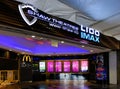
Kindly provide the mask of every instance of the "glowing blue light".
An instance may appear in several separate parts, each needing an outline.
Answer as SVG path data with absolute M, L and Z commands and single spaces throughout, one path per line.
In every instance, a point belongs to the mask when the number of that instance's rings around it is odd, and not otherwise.
M 99 37 L 89 34 L 82 32 L 81 33 L 81 38 L 86 39 L 92 41 L 100 43 L 98 42 L 100 42 Z
M 11 49 L 17 51 L 29 52 L 29 53 L 41 55 L 42 53 L 42 55 L 51 54 L 80 54 L 85 53 L 83 54 L 88 53 L 89 53 L 89 51 L 85 49 L 70 45 L 63 43 L 65 44 L 60 43 L 59 42 L 58 47 L 56 47 L 50 46 L 52 45 L 48 43 L 48 42 L 44 44 L 40 45 L 42 44 L 38 44 L 33 41 L 25 39 L 24 37 L 19 37 L 13 36 L 1 35 L 0 33 L 0 47 L 5 48 L 9 49 L 7 50 Z

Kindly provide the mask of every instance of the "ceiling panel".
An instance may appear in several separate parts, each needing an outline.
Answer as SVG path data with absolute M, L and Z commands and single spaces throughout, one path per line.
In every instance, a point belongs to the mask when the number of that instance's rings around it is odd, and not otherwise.
M 78 10 L 82 12 L 86 15 L 96 20 L 102 20 L 111 16 L 120 12 L 120 4 L 119 6 L 120 1 L 118 0 L 58 0 Z
M 75 22 L 80 25 L 83 24 L 81 25 L 88 26 L 96 22 L 96 21 L 88 19 L 88 18 L 81 16 L 80 17 L 78 16 L 74 17 L 77 19 L 73 22 Z
M 115 35 L 114 37 L 119 40 L 120 40 L 120 33 L 119 35 Z
M 103 33 L 107 34 L 111 34 L 111 36 L 114 36 L 120 34 L 120 25 L 118 26 L 107 30 L 103 30 Z M 114 30 L 113 31 L 113 29 L 114 29 Z
M 109 29 L 115 26 L 120 25 L 120 12 L 119 14 L 112 16 L 104 20 L 96 22 L 97 23 L 90 25 L 93 27 L 99 30 L 103 31 Z M 113 29 L 114 29 L 115 28 L 113 28 Z
M 43 10 L 44 6 L 45 5 L 47 0 L 15 0 L 23 3 L 27 3 L 35 6 L 35 7 Z

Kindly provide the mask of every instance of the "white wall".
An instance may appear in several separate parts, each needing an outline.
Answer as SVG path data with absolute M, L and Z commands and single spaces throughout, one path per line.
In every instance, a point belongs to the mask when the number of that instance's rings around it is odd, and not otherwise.
M 112 51 L 110 52 L 109 53 L 109 83 L 112 84 L 117 84 L 117 52 L 116 51 Z

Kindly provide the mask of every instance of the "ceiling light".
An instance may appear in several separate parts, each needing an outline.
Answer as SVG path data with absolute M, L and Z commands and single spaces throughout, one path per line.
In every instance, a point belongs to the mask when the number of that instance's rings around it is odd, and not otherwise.
M 25 54 L 25 52 L 20 53 L 23 54 Z
M 47 56 L 52 56 L 50 54 Z
M 35 38 L 35 36 L 33 35 L 30 37 Z
M 13 51 L 11 49 L 8 51 Z
M 64 41 L 61 41 L 61 43 L 64 43 Z
M 90 52 L 93 52 L 93 50 L 90 50 Z
M 43 39 L 43 37 L 40 37 L 40 39 Z
M 83 44 L 82 47 L 85 47 Z

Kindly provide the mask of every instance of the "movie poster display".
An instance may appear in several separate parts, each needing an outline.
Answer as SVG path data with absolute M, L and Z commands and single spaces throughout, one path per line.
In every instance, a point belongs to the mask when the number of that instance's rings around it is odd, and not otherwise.
M 84 72 L 88 72 L 88 60 L 81 60 L 81 71 Z
M 54 72 L 54 61 L 47 61 L 47 72 Z
M 79 72 L 79 61 L 75 60 L 76 61 L 72 61 L 72 72 Z
M 97 63 L 96 68 L 96 76 L 97 80 L 106 80 L 107 78 L 107 74 L 106 69 L 104 65 L 104 59 L 103 55 L 99 55 L 97 56 L 96 65 Z
M 64 64 L 64 72 L 70 72 L 70 61 L 65 61 L 63 62 Z
M 45 72 L 46 68 L 45 62 L 39 62 L 39 71 L 41 72 Z
M 62 72 L 62 62 L 60 61 L 56 61 L 55 64 L 55 72 Z

